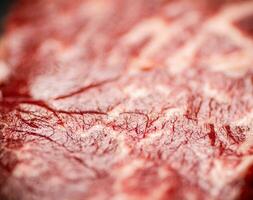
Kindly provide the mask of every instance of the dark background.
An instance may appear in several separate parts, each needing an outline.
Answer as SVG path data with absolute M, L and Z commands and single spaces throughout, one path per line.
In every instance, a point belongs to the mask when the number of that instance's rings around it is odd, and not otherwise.
M 3 27 L 5 19 L 5 18 L 7 15 L 11 5 L 13 4 L 14 0 L 0 0 L 0 33 L 4 32 L 3 31 Z

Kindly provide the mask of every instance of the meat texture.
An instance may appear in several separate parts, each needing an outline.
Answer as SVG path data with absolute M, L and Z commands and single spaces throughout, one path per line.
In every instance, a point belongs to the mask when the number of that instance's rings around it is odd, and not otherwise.
M 253 70 L 253 1 L 231 1 L 213 0 L 197 1 L 133 0 L 20 0 L 13 9 L 6 24 L 6 30 L 1 43 L 0 84 L 0 199 L 9 200 L 190 200 L 218 200 L 249 199 L 253 198 Z

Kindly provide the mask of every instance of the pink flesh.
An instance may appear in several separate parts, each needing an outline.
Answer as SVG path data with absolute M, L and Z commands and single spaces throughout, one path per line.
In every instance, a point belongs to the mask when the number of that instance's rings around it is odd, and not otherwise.
M 253 149 L 252 127 L 253 123 L 253 36 L 253 1 L 194 1 L 134 0 L 47 0 L 35 1 L 23 0 L 13 9 L 6 27 L 6 33 L 3 40 L 4 52 L 2 59 L 6 64 L 10 73 L 7 81 L 1 82 L 0 114 L 0 199 L 37 200 L 85 200 L 89 199 L 138 200 L 185 200 L 213 200 L 250 199 L 253 195 L 252 179 Z

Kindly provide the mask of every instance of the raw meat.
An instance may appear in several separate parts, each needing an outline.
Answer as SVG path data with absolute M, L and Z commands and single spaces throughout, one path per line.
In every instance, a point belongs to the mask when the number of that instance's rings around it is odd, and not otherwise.
M 253 1 L 230 1 L 214 0 L 206 1 L 126 0 L 42 0 L 38 1 L 20 0 L 13 9 L 9 17 L 1 44 L 0 81 L 0 199 L 9 200 L 145 200 L 214 200 L 253 199 L 253 62 Z

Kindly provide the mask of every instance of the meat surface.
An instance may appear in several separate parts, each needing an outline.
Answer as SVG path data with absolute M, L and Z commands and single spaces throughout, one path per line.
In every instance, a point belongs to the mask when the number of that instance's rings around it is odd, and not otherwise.
M 212 200 L 253 199 L 253 16 L 253 1 L 217 0 L 204 1 L 176 0 L 52 0 L 20 0 L 11 12 L 1 44 L 0 85 L 0 199 L 7 200 L 198 200 Z

